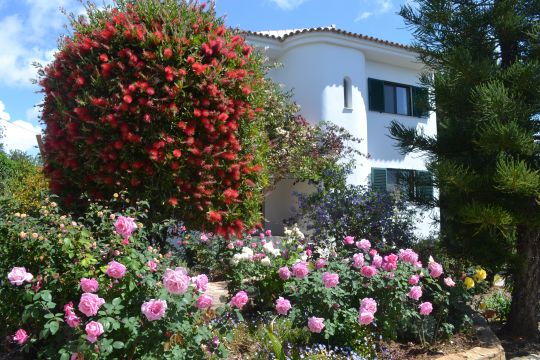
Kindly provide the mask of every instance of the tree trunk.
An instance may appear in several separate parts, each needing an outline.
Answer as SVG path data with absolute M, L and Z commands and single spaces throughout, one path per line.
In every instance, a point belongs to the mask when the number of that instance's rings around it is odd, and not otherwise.
M 517 254 L 520 254 L 522 261 L 515 266 L 513 277 L 512 303 L 508 321 L 504 330 L 510 335 L 531 338 L 538 338 L 540 334 L 538 328 L 537 309 L 540 298 L 540 229 L 521 226 L 518 228 L 517 241 Z

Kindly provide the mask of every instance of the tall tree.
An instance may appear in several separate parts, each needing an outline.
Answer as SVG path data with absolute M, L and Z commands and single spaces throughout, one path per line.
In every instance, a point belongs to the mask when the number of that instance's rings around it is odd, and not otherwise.
M 429 157 L 429 167 L 440 190 L 438 205 L 441 209 L 441 234 L 447 245 L 454 253 L 495 269 L 506 268 L 512 275 L 513 288 L 511 313 L 506 328 L 514 334 L 529 336 L 539 336 L 536 314 L 540 291 L 540 150 L 538 135 L 540 131 L 540 0 L 417 0 L 412 4 L 402 7 L 400 13 L 414 33 L 416 50 L 431 73 L 422 75 L 422 82 L 430 88 L 432 105 L 437 114 L 438 135 L 430 138 L 419 131 L 393 123 L 390 130 L 403 152 L 425 151 Z

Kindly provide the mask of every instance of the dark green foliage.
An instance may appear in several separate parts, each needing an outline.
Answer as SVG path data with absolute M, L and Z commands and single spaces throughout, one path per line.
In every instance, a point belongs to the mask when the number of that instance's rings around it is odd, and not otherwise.
M 433 172 L 440 190 L 441 223 L 444 241 L 454 253 L 496 268 L 509 266 L 515 275 L 516 285 L 524 288 L 522 298 L 532 298 L 537 293 L 540 282 L 526 280 L 539 277 L 529 259 L 538 258 L 532 253 L 540 240 L 540 148 L 537 140 L 540 129 L 540 65 L 539 38 L 540 2 L 528 0 L 497 0 L 488 2 L 477 0 L 417 0 L 416 4 L 404 6 L 400 13 L 413 30 L 420 58 L 432 72 L 423 75 L 421 81 L 431 89 L 431 102 L 437 114 L 438 132 L 437 137 L 428 137 L 423 134 L 395 123 L 391 127 L 391 133 L 404 152 L 425 151 L 430 157 L 429 169 Z M 520 275 L 525 283 L 520 283 Z

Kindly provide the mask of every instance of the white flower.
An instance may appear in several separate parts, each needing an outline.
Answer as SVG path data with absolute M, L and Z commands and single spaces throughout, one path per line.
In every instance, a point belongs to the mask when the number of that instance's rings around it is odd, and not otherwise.
M 268 257 L 264 257 L 261 261 L 261 264 L 265 266 L 269 266 L 271 265 L 271 261 Z
M 291 236 L 292 234 L 292 230 L 289 229 L 285 227 L 284 230 L 284 235 L 287 236 Z
M 254 255 L 254 253 L 252 249 L 248 247 L 243 247 L 242 250 L 242 254 L 249 259 L 250 258 Z

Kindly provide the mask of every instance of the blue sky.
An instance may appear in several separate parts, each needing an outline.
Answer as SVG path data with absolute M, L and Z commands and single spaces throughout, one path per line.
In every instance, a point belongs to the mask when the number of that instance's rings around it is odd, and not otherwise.
M 52 59 L 56 46 L 56 40 L 60 34 L 66 33 L 64 26 L 66 19 L 59 8 L 78 14 L 84 12 L 79 0 L 0 0 L 0 125 L 5 128 L 5 137 L 2 141 L 8 150 L 15 149 L 23 150 L 36 154 L 35 134 L 39 132 L 41 126 L 38 119 L 38 109 L 34 107 L 42 99 L 37 87 L 29 80 L 36 77 L 36 69 L 31 65 L 35 61 L 45 64 Z M 411 0 L 216 0 L 216 8 L 218 15 L 225 16 L 229 26 L 250 30 L 270 30 L 326 26 L 334 24 L 341 29 L 406 44 L 410 43 L 412 39 L 402 20 L 396 13 L 401 5 Z M 98 5 L 103 0 L 97 0 Z

